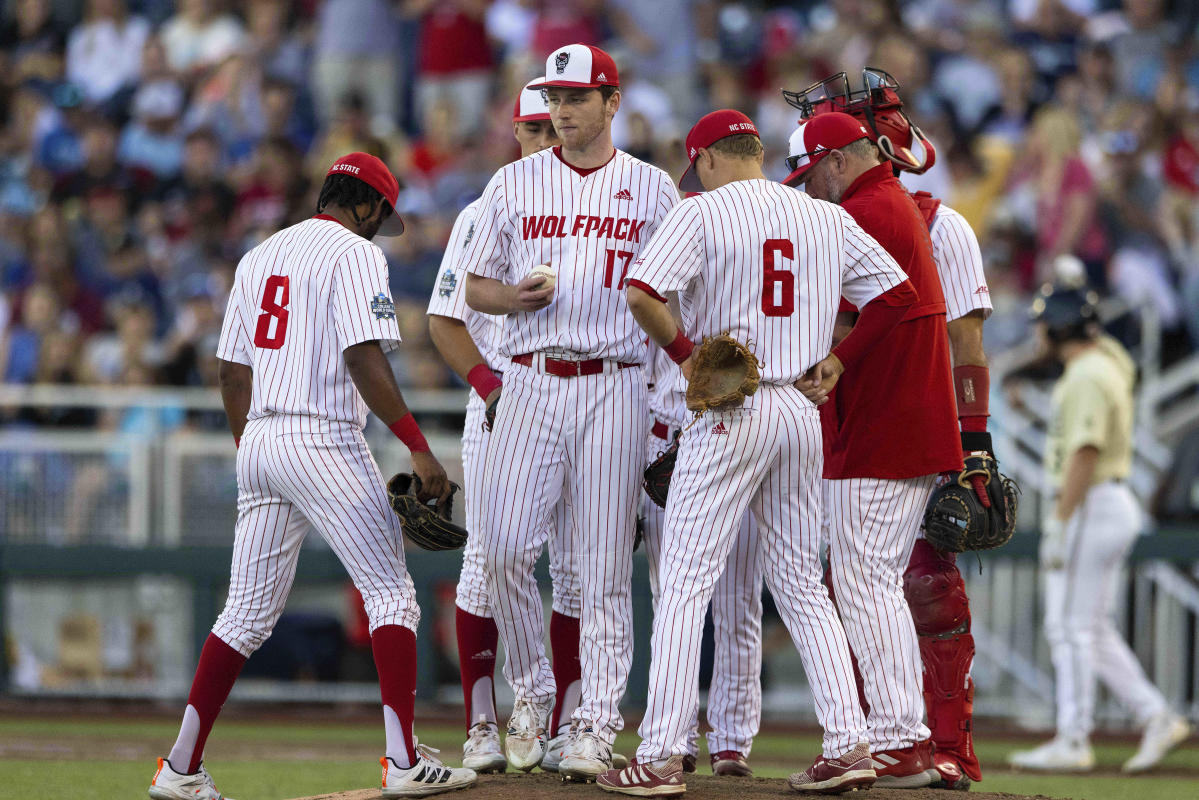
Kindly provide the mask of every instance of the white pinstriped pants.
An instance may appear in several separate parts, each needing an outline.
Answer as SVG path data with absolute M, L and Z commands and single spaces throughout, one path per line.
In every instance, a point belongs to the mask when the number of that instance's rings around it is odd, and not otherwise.
M 698 673 L 704 614 L 720 572 L 712 566 L 726 564 L 747 508 L 757 520 L 765 579 L 802 659 L 814 696 L 817 715 L 824 730 L 823 754 L 832 758 L 866 739 L 866 724 L 858 700 L 845 632 L 823 585 L 819 553 L 821 502 L 819 480 L 823 461 L 819 418 L 816 408 L 793 387 L 763 384 L 740 410 L 722 413 L 708 412 L 682 436 L 667 506 L 660 565 L 661 595 L 654 618 L 649 696 L 637 757 L 646 762 L 688 752 L 692 726 L 698 712 Z
M 406 570 L 400 524 L 388 502 L 384 480 L 359 428 L 349 423 L 320 423 L 321 433 L 281 433 L 285 426 L 295 422 L 276 415 L 248 422 L 237 454 L 238 511 L 229 590 L 225 606 L 211 631 L 241 654 L 249 657 L 269 636 L 281 614 L 294 579 L 299 549 L 311 526 L 330 544 L 362 595 L 371 630 L 393 623 L 416 631 L 420 616 L 411 579 Z
M 1065 569 L 1044 571 L 1045 603 L 1045 632 L 1050 645 L 1055 674 L 1058 734 L 1069 737 L 1090 736 L 1094 727 L 1094 710 L 1097 678 L 1141 724 L 1169 707 L 1165 698 L 1149 679 L 1113 621 L 1118 576 L 1143 522 L 1135 496 L 1126 485 L 1109 481 L 1091 487 L 1066 527 L 1068 553 Z
M 504 390 L 486 455 L 487 499 L 480 525 L 484 535 L 485 568 L 494 604 L 494 616 L 507 656 L 503 672 L 518 697 L 552 705 L 557 687 L 545 652 L 542 602 L 531 570 L 550 533 L 554 506 L 565 500 L 571 522 L 554 534 L 571 537 L 581 586 L 580 651 L 583 696 L 571 719 L 591 723 L 600 737 L 611 743 L 624 724 L 618 707 L 625 690 L 632 656 L 631 549 L 648 422 L 647 393 L 643 371 L 638 367 L 568 379 L 545 374 L 513 363 L 504 374 Z
M 464 475 L 465 522 L 468 534 L 456 596 L 456 606 L 475 616 L 491 618 L 493 614 L 485 569 L 482 527 L 482 513 L 488 484 L 484 464 L 490 434 L 483 430 L 485 403 L 475 392 L 470 391 L 462 442 L 462 460 Z M 581 615 L 581 592 L 570 537 L 551 534 L 547 534 L 547 547 L 550 557 L 549 568 L 552 586 L 552 607 L 555 612 L 576 618 Z M 570 521 L 570 509 L 564 501 L 554 507 L 551 531 L 565 530 Z
M 733 749 L 748 756 L 760 726 L 762 697 L 761 692 L 762 641 L 761 636 L 762 599 L 762 566 L 760 562 L 760 541 L 752 516 L 747 512 L 742 519 L 732 549 L 714 588 L 711 604 L 714 634 L 714 655 L 706 718 L 711 730 L 706 735 L 709 754 Z M 655 611 L 660 597 L 658 569 L 665 512 L 646 496 L 643 500 L 643 536 Z M 697 755 L 698 718 L 692 721 L 693 736 L 689 740 L 687 753 Z M 667 444 L 651 434 L 648 455 L 654 455 Z
M 860 478 L 824 481 L 832 579 L 838 606 L 852 650 L 857 659 L 869 708 L 869 741 L 873 752 L 908 747 L 932 736 L 923 720 L 925 708 L 922 690 L 922 663 L 914 623 L 903 590 L 902 579 L 922 522 L 924 509 L 938 476 L 934 474 L 903 480 Z

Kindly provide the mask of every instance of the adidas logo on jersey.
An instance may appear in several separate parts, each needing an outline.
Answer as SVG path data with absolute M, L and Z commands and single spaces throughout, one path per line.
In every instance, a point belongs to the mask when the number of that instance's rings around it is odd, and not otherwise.
M 985 294 L 989 294 L 989 289 L 986 285 L 982 285 L 975 290 L 974 294 L 978 295 Z
M 477 653 L 472 656 L 472 660 L 478 660 L 495 659 L 496 657 L 494 650 L 490 649 L 485 650 Z
M 633 197 L 630 192 L 626 189 L 620 189 L 613 197 L 618 200 L 623 200 L 632 201 Z
M 711 433 L 714 435 L 728 435 L 728 431 L 723 422 L 719 422 L 712 428 Z

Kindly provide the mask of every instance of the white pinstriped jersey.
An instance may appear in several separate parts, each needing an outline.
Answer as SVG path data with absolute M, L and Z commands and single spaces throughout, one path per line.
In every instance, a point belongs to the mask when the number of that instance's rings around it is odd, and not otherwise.
M 907 278 L 894 259 L 839 206 L 812 199 L 805 193 L 768 180 L 737 181 L 682 202 L 668 216 L 641 258 L 630 269 L 628 281 L 639 281 L 661 295 L 677 290 L 686 334 L 694 340 L 725 331 L 749 345 L 762 362 L 762 381 L 789 384 L 829 353 L 836 312 L 842 295 L 860 308 Z
M 663 349 L 651 342 L 648 362 L 647 381 L 653 385 L 649 395 L 649 407 L 655 419 L 672 427 L 681 427 L 686 425 L 694 415 L 686 408 L 685 401 L 686 382 L 679 367 L 672 362 Z
M 475 200 L 460 212 L 455 222 L 442 259 L 440 276 L 434 286 L 427 314 L 449 317 L 464 322 L 471 337 L 487 365 L 493 370 L 502 371 L 504 367 L 504 359 L 498 353 L 497 344 L 503 328 L 503 316 L 484 314 L 471 309 L 466 303 L 464 285 L 466 274 L 461 268 L 463 255 L 475 233 L 477 216 L 480 200 Z
M 602 358 L 639 363 L 645 359 L 644 335 L 629 312 L 622 291 L 626 271 L 678 198 L 672 180 L 661 170 L 618 150 L 606 165 L 583 174 L 562 160 L 557 147 L 531 155 L 498 170 L 481 198 L 475 233 L 462 265 L 464 271 L 512 284 L 520 282 L 535 265 L 549 264 L 557 270 L 556 292 L 550 305 L 538 311 L 509 314 L 505 319 L 500 354 L 505 357 L 540 351 L 558 351 L 584 358 Z
M 246 254 L 238 265 L 225 316 L 217 356 L 222 359 L 247 365 L 254 369 L 249 421 L 274 414 L 296 416 L 297 430 L 307 425 L 300 417 L 365 426 L 367 409 L 348 372 L 342 353 L 349 346 L 376 339 L 388 351 L 401 340 L 389 288 L 387 263 L 381 249 L 330 218 L 312 218 L 278 232 Z
M 993 309 L 984 273 L 981 252 L 977 237 L 969 224 L 961 214 L 941 203 L 936 210 L 930 232 L 933 254 L 946 303 L 948 322 L 964 316 L 974 310 L 982 309 L 987 317 Z

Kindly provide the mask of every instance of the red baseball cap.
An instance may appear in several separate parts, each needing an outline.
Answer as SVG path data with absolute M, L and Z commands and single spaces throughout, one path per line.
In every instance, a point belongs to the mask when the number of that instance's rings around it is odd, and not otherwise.
M 872 138 L 864 124 L 848 114 L 839 111 L 820 114 L 802 122 L 790 138 L 789 145 L 790 156 L 787 160 L 788 167 L 793 171 L 782 181 L 785 185 L 794 187 L 802 183 L 805 175 L 811 168 L 832 151 L 846 146 L 859 140 Z
M 326 177 L 337 174 L 345 174 L 357 178 L 379 192 L 391 207 L 393 212 L 380 226 L 378 235 L 391 236 L 398 236 L 404 232 L 404 224 L 397 210 L 399 186 L 398 181 L 381 159 L 363 152 L 354 152 L 337 159 L 327 172 Z
M 535 87 L 544 81 L 542 77 L 528 83 L 518 95 L 513 114 L 513 122 L 549 121 L 550 117 L 547 103 L 543 91 Z
M 571 44 L 553 51 L 546 60 L 545 76 L 543 80 L 528 87 L 537 89 L 551 87 L 576 88 L 597 88 L 601 86 L 619 86 L 619 79 L 615 63 L 610 55 L 598 47 L 581 44 Z
M 719 140 L 736 135 L 749 134 L 759 136 L 758 131 L 750 118 L 741 112 L 733 109 L 721 109 L 705 115 L 694 125 L 686 137 L 685 144 L 689 165 L 681 177 L 679 185 L 684 192 L 703 192 L 704 188 L 694 168 L 694 164 L 699 149 L 709 147 Z

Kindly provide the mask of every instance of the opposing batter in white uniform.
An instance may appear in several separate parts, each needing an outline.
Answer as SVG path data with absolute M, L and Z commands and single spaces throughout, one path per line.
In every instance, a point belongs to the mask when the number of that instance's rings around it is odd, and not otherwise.
M 715 584 L 711 604 L 714 646 L 712 674 L 705 717 L 711 730 L 706 734 L 710 763 L 715 775 L 752 776 L 747 760 L 761 721 L 761 663 L 762 569 L 759 538 L 751 514 L 745 514 L 723 570 Z M 650 390 L 649 403 L 653 418 L 647 446 L 647 459 L 653 460 L 694 417 L 685 404 L 686 381 L 662 349 L 653 344 L 649 365 Z M 643 536 L 655 609 L 661 594 L 659 573 L 665 512 L 645 495 L 642 499 Z M 688 739 L 686 766 L 690 768 L 697 753 L 698 718 Z
M 570 44 L 547 58 L 546 89 L 552 121 L 564 144 L 500 169 L 481 199 L 475 235 L 465 257 L 468 305 L 483 313 L 506 314 L 500 354 L 509 359 L 485 467 L 490 482 L 482 528 L 496 621 L 507 653 L 505 673 L 517 696 L 505 746 L 510 764 L 527 770 L 544 756 L 546 719 L 555 694 L 555 683 L 544 653 L 542 610 L 531 568 L 546 538 L 551 510 L 564 498 L 572 509 L 570 526 L 584 594 L 580 642 L 583 698 L 573 715 L 576 733 L 559 766 L 563 776 L 587 780 L 610 766 L 613 737 L 623 724 L 619 709 L 631 661 L 631 549 L 648 416 L 641 364 L 645 356 L 644 338 L 628 310 L 621 287 L 627 270 L 678 196 L 667 174 L 612 147 L 610 125 L 621 103 L 615 64 L 601 49 Z M 546 264 L 554 277 L 531 276 L 529 271 Z
M 481 772 L 502 772 L 508 764 L 500 746 L 494 695 L 494 672 L 498 639 L 484 567 L 481 525 L 486 483 L 483 462 L 490 435 L 485 410 L 499 402 L 504 361 L 497 351 L 504 318 L 472 311 L 466 304 L 461 258 L 474 235 L 479 203 L 478 199 L 464 208 L 455 221 L 428 309 L 431 339 L 449 365 L 474 388 L 469 398 L 462 442 L 462 454 L 467 530 L 472 533 L 465 547 L 456 600 L 456 630 L 468 734 L 463 753 L 463 765 Z M 550 625 L 554 675 L 558 690 L 554 714 L 567 728 L 579 694 L 579 637 L 580 595 L 572 554 L 562 546 L 569 544 L 569 536 L 550 537 L 553 608 Z M 513 131 L 524 157 L 558 144 L 542 91 L 525 87 L 518 96 L 513 114 Z M 566 503 L 559 503 L 554 510 L 554 529 L 569 523 Z
M 381 690 L 386 734 L 383 797 L 427 795 L 464 787 L 476 781 L 473 770 L 446 768 L 417 743 L 412 729 L 416 679 L 416 628 L 420 615 L 405 565 L 400 525 L 389 507 L 384 481 L 362 435 L 368 407 L 409 447 L 424 499 L 448 495 L 448 480 L 404 403 L 384 353 L 400 341 L 384 255 L 370 240 L 378 232 L 397 236 L 404 228 L 394 211 L 399 184 L 381 160 L 363 153 L 352 153 L 330 167 L 320 198 L 317 216 L 274 234 L 241 259 L 230 296 L 218 351 L 222 397 L 237 442 L 238 518 L 227 602 L 203 648 L 178 738 L 167 759 L 161 759 L 149 792 L 154 800 L 221 800 L 201 762 L 205 740 L 245 660 L 268 638 L 285 605 L 303 539 L 313 527 L 326 539 L 351 576 L 365 603 Z
M 762 151 L 755 127 L 742 113 L 726 110 L 706 115 L 692 130 L 686 141 L 692 163 L 681 186 L 697 178 L 708 192 L 683 202 L 670 214 L 628 277 L 629 306 L 650 337 L 690 374 L 690 340 L 727 331 L 738 341 L 749 342 L 762 362 L 760 389 L 734 412 L 705 412 L 682 436 L 666 510 L 663 548 L 661 597 L 654 621 L 649 697 L 635 766 L 604 774 L 598 782 L 604 789 L 635 795 L 683 793 L 682 760 L 698 701 L 698 660 L 705 606 L 747 508 L 758 522 L 766 581 L 803 660 L 824 734 L 823 754 L 808 771 L 792 777 L 792 786 L 802 791 L 841 791 L 874 783 L 864 715 L 857 702 L 846 635 L 822 584 L 819 558 L 821 439 L 818 409 L 793 385 L 829 351 L 838 301 L 842 293 L 866 305 L 876 300 L 902 308 L 911 305 L 915 295 L 898 265 L 841 210 L 769 181 L 761 175 Z M 685 332 L 679 329 L 663 300 L 668 292 L 678 292 Z M 856 330 L 841 346 L 870 348 Z

